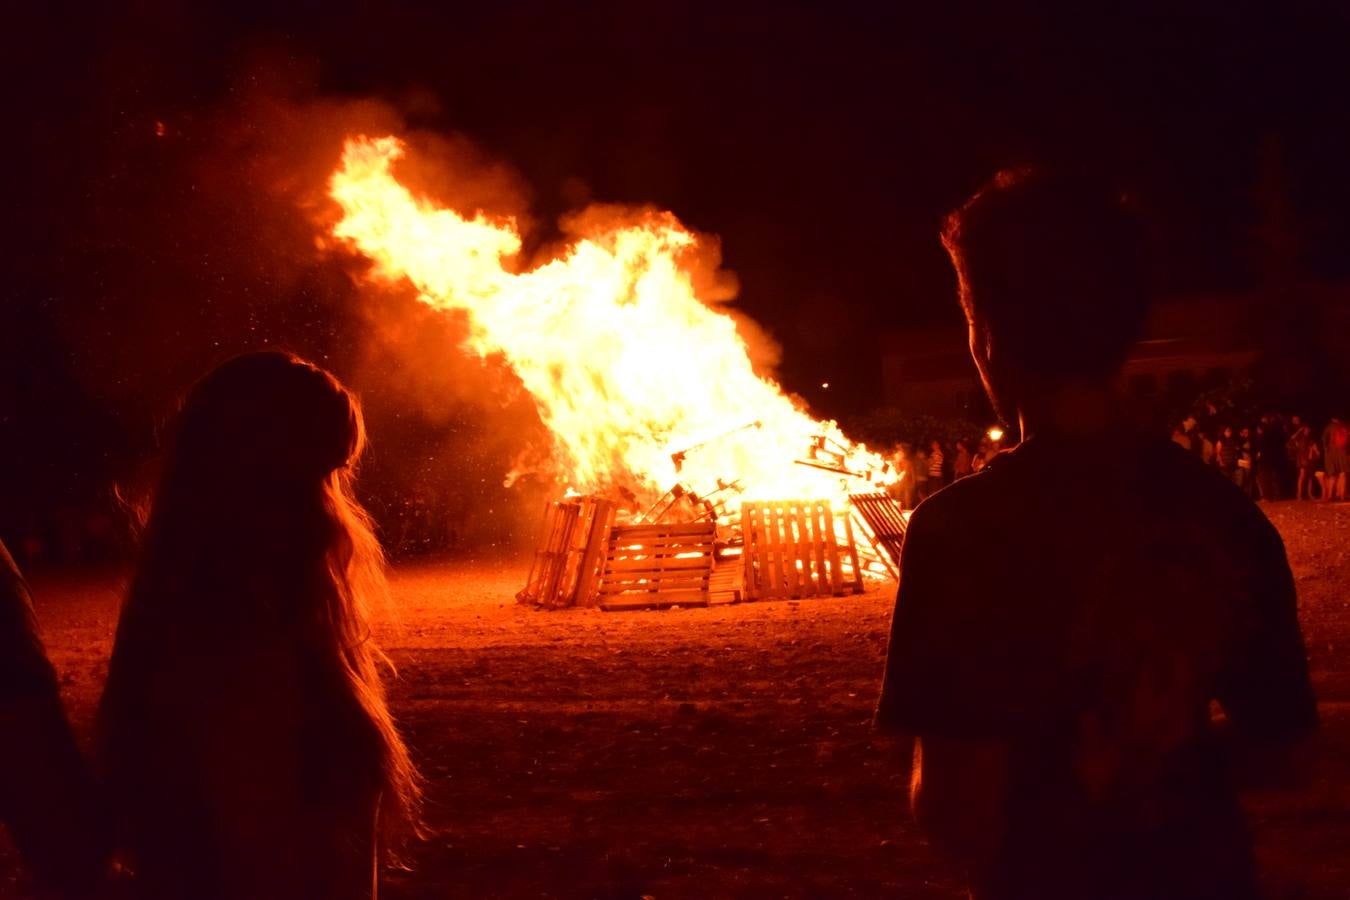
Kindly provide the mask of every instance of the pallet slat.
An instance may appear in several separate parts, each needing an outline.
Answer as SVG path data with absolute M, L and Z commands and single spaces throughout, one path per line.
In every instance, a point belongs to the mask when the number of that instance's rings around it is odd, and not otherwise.
M 605 600 L 602 604 L 602 608 L 609 611 L 657 608 L 675 606 L 708 606 L 708 596 L 706 591 L 670 591 L 653 594 L 619 594 Z

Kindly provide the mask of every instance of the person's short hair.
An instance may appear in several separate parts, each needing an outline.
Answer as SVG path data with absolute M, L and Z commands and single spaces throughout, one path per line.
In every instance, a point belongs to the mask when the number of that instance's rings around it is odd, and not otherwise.
M 1055 381 L 1076 379 L 1108 380 L 1120 370 L 1144 323 L 1149 304 L 1142 225 L 1123 191 L 1088 175 L 1026 168 L 1003 171 L 948 217 L 942 237 L 957 272 L 961 302 L 969 320 L 986 329 L 995 352 L 1027 374 Z

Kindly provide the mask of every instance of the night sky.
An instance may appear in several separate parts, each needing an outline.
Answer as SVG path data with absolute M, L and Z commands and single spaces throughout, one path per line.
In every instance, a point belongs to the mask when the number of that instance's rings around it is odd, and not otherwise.
M 154 1 L 10 15 L 4 72 L 9 118 L 10 266 L 0 310 L 0 530 L 21 518 L 14 509 L 99 490 L 139 466 L 171 399 L 211 361 L 265 344 L 291 346 L 370 387 L 369 405 L 395 407 L 396 352 L 368 350 L 369 314 L 354 312 L 349 271 L 314 253 L 312 225 L 297 212 L 346 122 L 389 122 L 447 139 L 450 154 L 535 222 L 534 240 L 546 242 L 557 215 L 590 201 L 656 205 L 721 238 L 725 265 L 741 280 L 739 307 L 782 344 L 781 379 L 829 415 L 856 411 L 874 403 L 878 332 L 956 323 L 952 278 L 936 237 L 939 219 L 1001 165 L 1070 159 L 1118 173 L 1141 190 L 1160 230 L 1162 288 L 1177 293 L 1249 289 L 1256 281 L 1262 180 L 1275 177 L 1287 198 L 1303 272 L 1323 280 L 1350 277 L 1350 138 L 1345 111 L 1350 79 L 1350 17 L 1343 4 L 1164 4 L 1110 14 L 1072 3 L 1055 12 L 971 5 L 546 3 L 401 3 L 197 4 Z M 442 429 L 477 429 L 461 367 L 418 377 L 419 390 L 444 387 L 447 411 L 427 413 Z M 415 317 L 396 340 L 417 342 Z M 455 323 L 423 323 L 438 335 Z

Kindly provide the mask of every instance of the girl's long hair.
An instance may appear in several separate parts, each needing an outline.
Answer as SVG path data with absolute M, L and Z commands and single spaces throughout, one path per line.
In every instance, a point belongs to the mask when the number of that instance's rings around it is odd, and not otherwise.
M 239 356 L 216 369 L 194 387 L 181 408 L 143 537 L 142 556 L 122 611 L 108 682 L 99 713 L 100 750 L 111 777 L 144 767 L 143 753 L 154 741 L 172 742 L 172 724 L 146 722 L 144 699 L 172 647 L 201 648 L 203 658 L 246 663 L 252 642 L 262 635 L 284 647 L 300 675 L 319 790 L 360 805 L 363 798 L 378 802 L 380 845 L 393 852 L 418 830 L 419 778 L 388 710 L 378 668 L 387 661 L 371 641 L 367 609 L 387 596 L 382 553 L 366 513 L 352 495 L 353 468 L 366 442 L 357 399 L 326 371 L 288 354 L 271 352 Z M 228 672 L 209 682 L 228 692 Z

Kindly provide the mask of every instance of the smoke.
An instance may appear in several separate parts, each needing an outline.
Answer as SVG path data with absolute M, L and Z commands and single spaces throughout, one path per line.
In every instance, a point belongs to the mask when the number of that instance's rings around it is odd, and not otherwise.
M 403 183 L 441 205 L 515 220 L 526 241 L 518 266 L 529 269 L 556 256 L 577 238 L 623 221 L 667 213 L 641 207 L 589 203 L 546 229 L 530 215 L 532 192 L 516 171 L 465 136 L 417 127 L 438 115 L 433 99 L 414 91 L 396 101 L 324 97 L 272 72 L 267 61 L 253 63 L 224 101 L 210 109 L 167 110 L 134 122 L 102 147 L 88 203 L 82 210 L 67 251 L 81 260 L 65 284 L 74 300 L 61 318 L 85 391 L 106 408 L 116 410 L 128 443 L 122 478 L 153 453 L 155 431 L 189 384 L 218 362 L 242 352 L 281 346 L 333 370 L 362 396 L 372 443 L 362 476 L 363 489 L 393 548 L 484 545 L 532 538 L 540 503 L 562 488 L 547 462 L 551 440 L 526 392 L 501 358 L 483 359 L 463 347 L 468 322 L 419 304 L 411 288 L 366 278 L 368 262 L 327 236 L 339 213 L 326 192 L 347 136 L 398 134 L 410 149 L 398 172 Z M 722 267 L 718 239 L 704 234 L 685 261 L 699 299 L 733 316 L 758 370 L 771 376 L 779 349 L 762 329 L 730 309 L 739 285 Z

